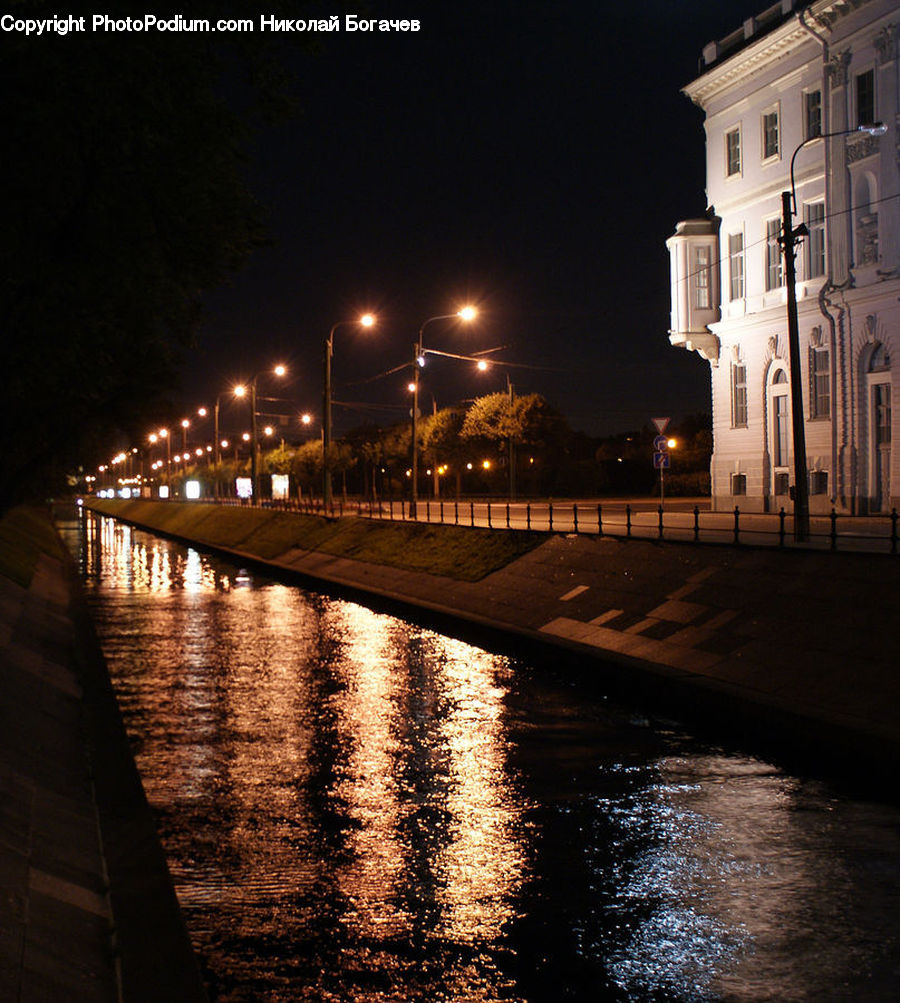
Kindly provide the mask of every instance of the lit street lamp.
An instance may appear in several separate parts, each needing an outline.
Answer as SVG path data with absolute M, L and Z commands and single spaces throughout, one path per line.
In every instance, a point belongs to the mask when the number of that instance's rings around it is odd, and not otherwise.
M 870 125 L 862 125 L 857 128 L 835 131 L 808 138 L 796 147 L 790 162 L 790 191 L 782 192 L 782 246 L 784 258 L 784 279 L 787 291 L 787 307 L 794 471 L 794 540 L 800 542 L 808 540 L 810 529 L 808 480 L 800 360 L 799 325 L 796 292 L 795 239 L 809 234 L 804 223 L 794 230 L 793 217 L 796 213 L 796 191 L 794 177 L 795 159 L 802 148 L 812 142 L 861 132 L 875 136 L 884 134 L 888 128 L 880 122 Z
M 419 386 L 419 371 L 424 365 L 425 360 L 423 338 L 425 329 L 428 324 L 441 320 L 458 318 L 466 322 L 474 320 L 477 315 L 477 310 L 471 306 L 465 306 L 454 314 L 438 315 L 427 319 L 420 327 L 417 341 L 414 347 L 414 355 L 413 364 L 414 378 L 410 386 L 413 394 L 412 413 L 412 456 L 411 471 L 412 491 L 410 507 L 410 516 L 415 519 L 417 513 L 418 489 L 418 408 Z
M 372 314 L 366 313 L 356 321 L 343 321 L 335 323 L 331 328 L 324 347 L 323 429 L 323 504 L 326 512 L 332 501 L 332 481 L 330 448 L 332 440 L 332 363 L 334 335 L 337 329 L 343 326 L 360 326 L 366 328 L 372 327 L 377 321 Z
M 270 372 L 279 377 L 284 377 L 287 368 L 283 365 L 276 365 L 274 369 L 261 371 L 255 375 L 249 383 L 251 418 L 251 486 L 253 503 L 258 500 L 258 464 L 259 458 L 257 420 L 257 382 L 260 376 Z M 240 385 L 234 388 L 234 396 L 243 397 L 247 392 L 247 386 Z

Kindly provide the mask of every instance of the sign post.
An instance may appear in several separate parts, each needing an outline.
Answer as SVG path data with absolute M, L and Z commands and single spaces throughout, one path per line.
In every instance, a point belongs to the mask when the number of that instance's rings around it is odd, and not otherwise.
M 664 434 L 670 421 L 669 417 L 651 419 L 659 434 L 653 441 L 654 450 L 653 463 L 655 468 L 659 470 L 660 498 L 660 507 L 664 506 L 664 471 L 670 466 L 669 441 Z

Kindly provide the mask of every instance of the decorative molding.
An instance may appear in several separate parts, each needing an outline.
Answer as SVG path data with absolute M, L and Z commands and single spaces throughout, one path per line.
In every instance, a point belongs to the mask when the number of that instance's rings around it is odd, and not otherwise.
M 866 134 L 860 134 L 859 136 L 848 138 L 847 147 L 847 161 L 848 165 L 865 159 L 878 153 L 880 137 Z
M 821 325 L 816 325 L 811 329 L 809 338 L 810 344 L 813 348 L 819 348 L 823 347 L 823 331 Z
M 863 327 L 865 338 L 868 343 L 873 343 L 878 340 L 877 336 L 878 322 L 877 314 L 870 314 L 866 316 Z
M 892 24 L 887 26 L 875 36 L 874 43 L 877 54 L 877 61 L 879 66 L 883 66 L 897 58 L 897 49 L 898 29 L 896 24 Z
M 848 72 L 851 59 L 851 51 L 847 49 L 839 53 L 834 54 L 825 65 L 825 70 L 832 87 L 836 87 L 845 86 L 848 81 Z
M 770 361 L 775 358 L 779 358 L 778 345 L 778 340 L 777 336 L 773 335 L 768 338 L 767 347 L 767 360 Z
M 735 364 L 740 364 L 741 360 L 741 352 L 739 344 L 734 344 L 731 348 L 731 352 L 732 362 Z

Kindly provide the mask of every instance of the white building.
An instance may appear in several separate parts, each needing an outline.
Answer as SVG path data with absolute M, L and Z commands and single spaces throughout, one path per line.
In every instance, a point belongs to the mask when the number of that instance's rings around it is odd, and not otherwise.
M 782 192 L 791 190 L 791 161 L 797 198 L 793 227 L 807 226 L 796 257 L 802 388 L 811 511 L 882 512 L 900 504 L 900 450 L 892 452 L 894 418 L 891 404 L 900 361 L 900 137 L 898 57 L 899 0 L 782 0 L 726 38 L 704 48 L 700 75 L 684 91 L 705 112 L 708 217 L 680 223 L 669 241 L 672 281 L 671 343 L 698 352 L 711 366 L 714 446 L 711 468 L 714 508 L 790 512 L 789 486 L 793 483 L 789 346 L 781 237 Z M 852 130 L 878 122 L 888 127 L 882 136 Z

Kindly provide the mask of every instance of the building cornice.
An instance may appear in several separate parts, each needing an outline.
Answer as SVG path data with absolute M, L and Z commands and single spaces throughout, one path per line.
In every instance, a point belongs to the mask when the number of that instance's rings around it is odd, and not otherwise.
M 784 58 L 802 45 L 812 42 L 810 34 L 803 26 L 798 15 L 794 15 L 782 25 L 762 36 L 756 41 L 749 39 L 731 56 L 726 56 L 713 64 L 709 70 L 683 88 L 683 92 L 696 104 L 705 109 L 709 102 L 723 91 L 750 78 L 761 69 L 768 69 L 776 61 Z M 836 24 L 873 0 L 819 0 L 810 4 L 801 12 L 807 22 L 826 38 L 832 33 Z

